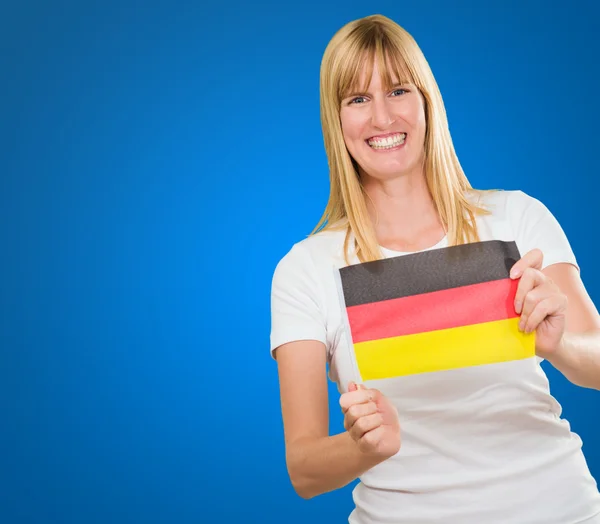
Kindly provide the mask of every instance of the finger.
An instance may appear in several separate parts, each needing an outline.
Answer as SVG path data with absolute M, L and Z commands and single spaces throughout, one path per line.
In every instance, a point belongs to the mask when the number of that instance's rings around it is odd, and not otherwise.
M 515 263 L 511 269 L 510 274 L 510 278 L 515 279 L 520 277 L 524 272 L 527 268 L 531 268 L 541 270 L 543 263 L 543 254 L 541 250 L 537 249 L 533 249 L 524 255 L 520 260 Z
M 382 425 L 383 421 L 383 416 L 379 413 L 376 413 L 359 418 L 350 429 L 349 432 L 354 440 L 359 440 L 366 433 Z
M 355 391 L 360 387 L 355 382 L 351 381 L 348 386 L 348 391 Z
M 519 329 L 524 330 L 526 324 L 530 315 L 535 309 L 540 301 L 544 300 L 546 298 L 551 294 L 548 290 L 547 286 L 540 286 L 529 291 L 524 300 L 519 322 Z
M 531 268 L 527 268 L 523 273 L 521 279 L 518 284 L 514 302 L 514 307 L 517 314 L 521 314 L 524 304 L 526 296 L 536 287 L 542 284 L 546 281 L 546 277 L 541 271 Z
M 560 293 L 556 285 L 549 279 L 542 274 L 534 282 L 535 287 L 528 292 L 522 304 L 522 309 L 520 314 L 519 329 L 524 331 L 529 317 L 534 310 L 541 301 L 549 297 Z
M 348 409 L 353 405 L 372 401 L 374 399 L 374 395 L 372 391 L 367 389 L 357 389 L 359 390 L 344 393 L 340 398 L 339 402 L 343 413 L 345 414 Z
M 344 419 L 344 427 L 347 431 L 352 427 L 359 418 L 373 414 L 377 412 L 377 405 L 373 402 L 367 402 L 369 403 L 356 404 L 352 406 L 346 411 Z
M 526 333 L 531 333 L 536 330 L 541 323 L 549 316 L 550 316 L 562 310 L 563 302 L 562 297 L 554 295 L 539 301 L 534 309 L 528 317 L 524 325 L 523 330 Z
M 384 436 L 385 428 L 380 425 L 374 429 L 365 433 L 358 441 L 360 447 L 365 450 L 373 450 L 377 451 Z
M 371 400 L 375 401 L 376 402 L 382 397 L 381 393 L 378 389 L 372 388 L 371 388 L 367 391 L 369 391 Z

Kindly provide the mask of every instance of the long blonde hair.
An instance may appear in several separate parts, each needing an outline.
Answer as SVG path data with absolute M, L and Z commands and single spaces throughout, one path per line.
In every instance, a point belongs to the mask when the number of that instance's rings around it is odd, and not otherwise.
M 346 24 L 333 36 L 326 49 L 321 63 L 320 80 L 320 104 L 323 135 L 330 173 L 330 196 L 323 215 L 311 235 L 323 230 L 346 229 L 344 248 L 345 258 L 349 260 L 350 237 L 354 237 L 355 254 L 361 262 L 382 258 L 374 228 L 367 211 L 365 196 L 356 165 L 345 145 L 340 120 L 341 100 L 356 88 L 363 68 L 367 67 L 366 82 L 370 80 L 375 59 L 380 65 L 382 79 L 387 86 L 391 86 L 393 77 L 414 84 L 423 96 L 427 129 L 425 139 L 425 175 L 429 190 L 442 222 L 448 234 L 449 246 L 479 240 L 474 216 L 487 212 L 469 200 L 465 193 L 472 188 L 463 171 L 454 149 L 442 96 L 428 63 L 418 45 L 409 33 L 393 21 L 383 15 L 372 15 Z

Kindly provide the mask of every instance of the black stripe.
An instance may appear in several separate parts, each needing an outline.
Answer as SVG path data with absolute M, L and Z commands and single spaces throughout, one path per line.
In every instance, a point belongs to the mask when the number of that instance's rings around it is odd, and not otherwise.
M 508 242 L 495 240 L 460 245 L 426 251 L 348 266 L 340 269 L 342 285 L 346 307 L 425 293 L 508 278 L 510 269 L 521 258 L 515 242 Z

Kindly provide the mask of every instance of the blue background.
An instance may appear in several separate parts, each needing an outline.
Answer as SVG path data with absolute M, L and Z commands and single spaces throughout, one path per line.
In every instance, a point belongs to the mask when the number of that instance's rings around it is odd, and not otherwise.
M 598 177 L 597 158 L 600 113 L 597 23 L 600 15 L 596 2 L 499 1 L 473 2 L 342 2 L 253 4 L 238 0 L 218 6 L 216 2 L 20 2 L 0 8 L 0 239 L 2 248 L 0 305 L 0 522 L 8 524 L 262 522 L 343 522 L 352 508 L 350 487 L 305 502 L 294 494 L 286 474 L 276 366 L 269 356 L 269 298 L 272 273 L 278 260 L 318 222 L 328 197 L 328 176 L 319 120 L 318 79 L 321 56 L 334 31 L 352 19 L 379 12 L 395 19 L 413 34 L 425 52 L 442 90 L 458 155 L 474 187 L 524 190 L 542 200 L 560 220 L 579 259 L 585 284 L 596 303 L 600 302 L 600 277 L 597 270 Z M 582 436 L 591 470 L 600 479 L 599 394 L 574 387 L 546 364 L 553 389 L 574 429 Z M 335 386 L 331 385 L 332 432 L 342 431 Z

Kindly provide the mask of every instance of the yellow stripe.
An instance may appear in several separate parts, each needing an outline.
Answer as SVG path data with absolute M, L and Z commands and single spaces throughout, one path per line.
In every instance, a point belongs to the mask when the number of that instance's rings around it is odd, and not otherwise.
M 382 379 L 428 372 L 440 371 L 523 359 L 535 356 L 535 334 L 524 334 L 518 330 L 519 317 L 503 320 L 417 334 L 382 339 L 355 344 L 355 351 L 359 370 L 363 380 Z

